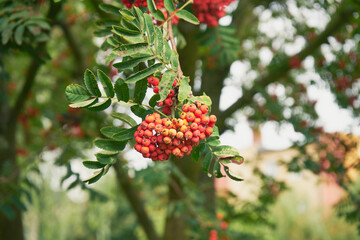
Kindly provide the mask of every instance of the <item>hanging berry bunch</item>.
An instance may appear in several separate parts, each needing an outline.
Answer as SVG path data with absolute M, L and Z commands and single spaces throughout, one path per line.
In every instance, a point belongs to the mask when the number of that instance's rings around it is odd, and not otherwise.
M 196 16 L 200 22 L 206 24 L 211 27 L 218 26 L 218 22 L 220 18 L 226 15 L 225 7 L 236 0 L 194 0 L 188 2 L 192 2 L 192 7 L 194 11 Z M 133 5 L 139 7 L 144 6 L 146 8 L 147 4 L 146 0 L 121 0 L 125 4 L 127 8 L 131 8 Z M 164 4 L 164 0 L 157 0 L 155 2 L 157 9 L 163 9 L 165 8 Z M 175 25 L 178 22 L 176 21 Z M 166 11 L 163 12 L 166 13 Z
M 184 9 L 191 1 L 186 2 L 177 10 L 172 0 L 157 1 L 149 0 L 145 1 L 122 1 L 126 4 L 131 4 L 133 8 L 116 10 L 114 6 L 101 5 L 104 11 L 122 15 L 120 25 L 112 25 L 110 30 L 107 25 L 101 32 L 109 34 L 104 44 L 112 52 L 106 57 L 105 64 L 111 64 L 123 78 L 119 78 L 114 82 L 101 70 L 97 70 L 97 76 L 89 69 L 85 71 L 84 78 L 85 87 L 77 84 L 71 84 L 66 89 L 66 96 L 72 108 L 86 108 L 93 111 L 101 111 L 109 107 L 114 103 L 127 104 L 135 115 L 141 118 L 142 122 L 138 124 L 132 117 L 124 113 L 115 112 L 110 115 L 124 123 L 122 127 L 108 126 L 99 130 L 106 138 L 95 139 L 94 144 L 103 151 L 96 153 L 96 161 L 83 161 L 84 166 L 93 169 L 101 169 L 95 175 L 85 181 L 92 183 L 100 179 L 117 160 L 118 154 L 129 144 L 146 158 L 150 158 L 154 161 L 165 161 L 173 156 L 180 159 L 191 153 L 194 162 L 202 161 L 203 171 L 216 177 L 224 177 L 221 168 L 231 178 L 239 181 L 243 180 L 230 174 L 229 168 L 226 163 L 243 161 L 237 150 L 229 146 L 220 146 L 219 135 L 216 125 L 216 116 L 210 114 L 211 106 L 211 100 L 207 95 L 194 96 L 189 83 L 189 78 L 183 75 L 180 65 L 173 32 L 171 19 L 176 15 L 184 20 L 194 24 L 200 24 L 196 17 Z M 152 88 L 154 94 L 147 103 L 145 99 L 148 88 Z M 144 12 L 136 6 L 147 6 L 150 13 Z M 165 18 L 163 12 L 156 7 L 163 8 L 169 18 Z M 162 22 L 160 26 L 156 25 L 154 20 Z M 98 82 L 102 85 L 100 89 Z

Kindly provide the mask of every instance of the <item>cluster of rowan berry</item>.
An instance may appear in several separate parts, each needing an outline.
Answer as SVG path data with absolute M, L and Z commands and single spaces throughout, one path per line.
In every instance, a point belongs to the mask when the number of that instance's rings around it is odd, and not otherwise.
M 147 7 L 147 0 L 122 0 L 123 1 L 121 2 L 125 4 L 127 8 L 131 8 L 133 4 L 134 5 L 137 7 L 141 7 L 142 6 Z M 155 0 L 155 5 L 156 3 L 157 8 L 164 8 L 164 0 Z
M 164 101 L 162 101 L 158 102 L 157 106 L 160 107 L 162 107 L 162 112 L 167 115 L 170 115 L 172 112 L 171 107 L 173 106 L 175 98 L 175 90 L 173 89 L 172 88 Z M 159 93 L 159 86 L 158 86 L 160 81 L 158 78 L 151 76 L 147 78 L 149 86 L 153 88 L 153 92 L 155 93 Z M 178 81 L 174 80 L 172 87 L 175 87 L 177 83 L 177 82 Z
M 193 5 L 193 7 L 195 11 L 197 17 L 201 23 L 205 23 L 209 26 L 214 27 L 214 26 L 218 26 L 218 20 L 222 17 L 226 15 L 225 8 L 227 6 L 232 2 L 235 0 L 194 0 Z
M 182 111 L 179 118 L 174 118 L 171 120 L 168 118 L 161 118 L 159 113 L 148 114 L 145 119 L 139 126 L 134 134 L 136 143 L 134 147 L 138 152 L 142 153 L 143 157 L 150 158 L 154 161 L 164 161 L 170 158 L 171 153 L 178 158 L 182 158 L 184 155 L 188 155 L 192 151 L 192 147 L 198 145 L 200 141 L 212 135 L 216 120 L 216 116 L 214 115 L 206 116 L 210 109 L 205 105 L 198 102 L 194 104 L 184 104 L 182 107 L 183 113 Z

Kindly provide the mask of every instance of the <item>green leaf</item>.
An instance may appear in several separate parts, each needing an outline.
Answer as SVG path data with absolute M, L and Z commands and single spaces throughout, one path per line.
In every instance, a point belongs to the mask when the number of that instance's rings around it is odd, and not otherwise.
M 97 74 L 98 78 L 100 81 L 103 87 L 105 92 L 108 97 L 113 98 L 114 96 L 114 89 L 110 79 L 104 72 L 99 69 L 98 68 Z
M 130 108 L 133 113 L 137 116 L 143 119 L 147 116 L 146 115 L 150 114 L 152 111 L 148 109 L 145 109 L 144 107 L 137 105 L 133 105 L 135 106 L 131 106 L 131 108 Z
M 19 45 L 21 45 L 22 41 L 25 28 L 25 26 L 23 25 L 21 25 L 17 27 L 15 31 L 14 36 L 15 42 Z
M 204 173 L 209 173 L 210 168 L 213 157 L 212 153 L 211 152 L 207 152 L 207 154 L 205 156 L 203 160 L 202 171 L 206 172 Z
M 188 99 L 191 93 L 191 87 L 188 82 L 189 82 L 189 77 L 184 77 L 186 78 L 182 78 L 180 82 L 178 97 L 179 102 L 183 102 L 184 100 Z
M 216 178 L 220 178 L 225 177 L 221 172 L 221 166 L 219 162 L 220 161 L 215 161 L 213 172 L 213 174 L 214 174 Z
M 161 63 L 158 63 L 151 66 L 127 78 L 125 82 L 128 83 L 132 83 L 140 80 L 145 78 L 158 71 L 161 71 L 164 67 L 165 66 Z
M 218 146 L 214 148 L 213 149 L 213 153 L 217 156 L 225 156 L 227 155 L 240 156 L 240 155 L 237 149 L 233 147 L 225 145 L 221 146 Z
M 105 165 L 100 163 L 96 161 L 84 161 L 82 162 L 85 167 L 91 169 L 99 169 L 105 167 Z
M 98 87 L 96 78 L 95 77 L 95 76 L 91 70 L 87 69 L 84 74 L 84 79 L 85 85 L 89 92 L 94 96 L 100 97 L 101 95 L 101 93 Z
M 171 13 L 175 11 L 176 9 L 174 5 L 173 0 L 164 0 L 164 5 L 166 10 Z
M 155 40 L 155 28 L 153 22 L 153 20 L 150 15 L 146 14 L 144 14 L 145 23 L 147 31 L 147 36 L 149 40 L 150 43 L 153 44 L 154 44 Z
M 182 9 L 183 10 L 177 11 L 175 15 L 184 20 L 191 23 L 196 25 L 199 24 L 199 20 L 191 13 L 186 10 Z
M 198 162 L 200 157 L 200 156 L 204 150 L 205 148 L 205 144 L 201 143 L 198 146 L 194 147 L 191 153 L 192 157 L 192 159 L 196 162 Z
M 211 106 L 212 103 L 211 98 L 204 93 L 204 95 L 202 96 L 198 96 L 190 98 L 190 102 L 191 101 L 193 102 L 198 101 L 205 105 L 210 106 Z
M 99 102 L 87 108 L 90 110 L 95 111 L 100 111 L 104 110 L 110 106 L 112 101 L 111 100 L 110 98 L 105 101 Z
M 123 113 L 120 113 L 115 112 L 111 113 L 111 115 L 112 117 L 122 121 L 126 123 L 132 127 L 138 126 L 137 125 L 137 124 L 135 120 L 128 115 Z
M 119 78 L 118 78 L 114 85 L 116 97 L 117 97 L 118 101 L 122 101 L 127 102 L 129 101 L 129 88 L 128 86 L 123 79 Z
M 175 50 L 171 50 L 170 62 L 173 67 L 174 70 L 177 70 L 179 65 L 178 58 L 178 54 Z
M 174 80 L 176 79 L 177 73 L 170 71 L 172 70 L 167 70 L 163 75 L 163 76 L 159 84 L 159 88 L 160 100 L 158 101 L 164 101 L 169 93 L 169 92 L 172 87 Z
M 147 78 L 145 78 L 141 80 L 136 82 L 134 92 L 134 102 L 137 103 L 141 104 L 145 97 L 148 86 L 148 83 Z
M 117 55 L 122 57 L 131 56 L 137 53 L 141 53 L 145 51 L 149 48 L 149 45 L 146 43 L 138 43 L 134 44 L 126 44 L 121 46 L 113 51 L 113 53 Z
M 111 126 L 107 126 L 102 128 L 101 127 L 100 131 L 103 135 L 109 138 L 113 138 L 111 137 L 116 134 L 126 130 L 125 128 Z
M 124 150 L 125 146 L 126 146 L 127 142 L 122 142 L 110 139 L 104 139 L 100 138 L 95 140 L 94 141 L 95 146 L 104 150 L 111 151 L 120 151 Z
M 137 7 L 135 6 L 133 6 L 133 8 L 137 16 L 137 20 L 142 30 L 144 30 L 144 24 L 145 26 L 144 19 L 144 15 L 142 11 Z
M 120 36 L 129 37 L 141 37 L 140 31 L 137 31 L 124 28 L 117 26 L 114 25 L 112 31 L 114 33 Z
M 126 69 L 132 68 L 136 66 L 140 63 L 145 61 L 150 60 L 155 58 L 155 56 L 145 56 L 147 57 L 143 57 L 131 59 L 130 60 L 117 63 L 113 64 L 114 67 L 118 69 L 118 71 L 122 71 Z
M 207 139 L 207 143 L 211 146 L 217 146 L 221 143 L 220 140 L 219 140 L 215 138 L 213 138 L 209 139 L 211 138 Z
M 111 165 L 116 163 L 117 159 L 117 157 L 115 156 L 96 156 L 98 162 L 103 163 L 101 164 Z
M 120 9 L 112 5 L 108 4 L 101 4 L 100 3 L 99 8 L 102 10 L 107 13 L 108 13 L 121 16 L 120 12 L 119 11 Z
M 160 95 L 158 94 L 154 94 L 149 101 L 149 105 L 154 108 L 159 100 L 160 100 Z
M 129 129 L 126 129 L 126 131 L 123 131 L 119 133 L 114 135 L 113 138 L 119 141 L 126 141 L 130 140 L 134 138 L 134 134 L 137 129 L 137 126 L 133 127 Z
M 105 170 L 104 167 L 102 170 L 98 172 L 93 176 L 83 181 L 84 182 L 88 182 L 90 184 L 97 182 L 103 175 Z
M 126 19 L 130 21 L 132 21 L 136 18 L 135 17 L 131 11 L 127 9 L 122 9 L 120 12 L 121 15 Z
M 156 37 L 155 42 L 155 46 L 156 54 L 160 56 L 164 55 L 163 54 L 164 42 L 163 35 L 161 31 L 158 27 L 155 27 L 155 33 Z
M 213 137 L 217 137 L 217 138 L 221 137 L 219 135 L 219 131 L 217 126 L 214 126 L 213 128 L 213 132 L 211 136 Z
M 81 102 L 89 99 L 90 97 L 90 93 L 83 87 L 77 84 L 71 84 L 66 87 L 65 94 L 68 101 L 73 103 L 77 102 Z
M 226 172 L 227 176 L 233 180 L 238 181 L 242 181 L 245 179 L 243 179 L 236 177 L 230 173 L 229 167 L 225 166 L 224 165 L 225 174 Z
M 116 156 L 120 153 L 117 151 L 101 151 L 95 154 L 96 157 L 98 157 L 104 158 Z
M 167 42 L 164 38 L 163 40 L 164 46 L 164 54 L 162 55 L 165 62 L 168 63 L 170 62 L 171 56 L 171 49 L 169 44 L 168 41 Z
M 142 35 L 140 34 L 141 32 L 141 31 L 139 27 L 131 21 L 129 21 L 123 18 L 122 20 L 121 18 L 121 25 L 125 28 L 130 30 L 135 31 L 139 33 L 141 37 Z
M 165 18 L 163 14 L 160 10 L 156 9 L 156 6 L 153 0 L 147 0 L 147 5 L 150 12 L 154 17 L 156 19 L 160 21 L 165 21 Z
M 79 102 L 78 102 L 68 105 L 72 108 L 85 108 L 92 105 L 93 104 L 99 99 L 97 98 L 93 98 L 85 101 Z
M 2 33 L 2 44 L 5 45 L 10 39 L 12 35 L 13 31 L 13 30 L 16 25 L 14 22 L 12 22 L 8 24 L 6 28 Z

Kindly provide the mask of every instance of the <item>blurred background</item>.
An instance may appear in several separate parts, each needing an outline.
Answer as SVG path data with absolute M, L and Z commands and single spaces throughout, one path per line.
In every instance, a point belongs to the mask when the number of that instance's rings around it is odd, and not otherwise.
M 360 2 L 356 0 L 259 0 L 195 1 L 186 8 L 199 18 L 201 24 L 196 26 L 180 21 L 174 28 L 183 73 L 191 77 L 194 93 L 199 96 L 204 92 L 212 98 L 212 113 L 217 115 L 221 142 L 238 148 L 245 160 L 243 164 L 229 164 L 231 174 L 245 180 L 239 183 L 227 177 L 216 179 L 201 173 L 201 164 L 188 159 L 155 163 L 143 158 L 128 146 L 120 157 L 120 161 L 97 183 L 90 185 L 81 182 L 93 174 L 80 162 L 95 159 L 93 140 L 101 136 L 100 127 L 121 124 L 108 117 L 112 110 L 132 114 L 126 106 L 113 106 L 110 111 L 100 112 L 69 108 L 64 93 L 66 86 L 72 83 L 81 83 L 85 69 L 101 69 L 115 80 L 119 77 L 117 70 L 105 62 L 107 48 L 105 40 L 111 25 L 102 25 L 106 20 L 116 25 L 121 17 L 118 10 L 132 4 L 142 5 L 142 1 L 112 0 L 18 0 L 14 1 L 0 0 L 0 240 L 67 239 L 210 239 L 264 239 L 269 240 L 296 239 L 360 239 L 360 180 L 359 176 L 360 92 L 359 42 L 360 38 Z

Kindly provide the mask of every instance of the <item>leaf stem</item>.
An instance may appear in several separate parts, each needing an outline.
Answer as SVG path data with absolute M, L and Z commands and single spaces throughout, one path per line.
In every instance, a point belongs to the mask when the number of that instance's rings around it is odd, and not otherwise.
M 145 104 L 141 104 L 141 105 L 149 108 L 155 111 L 166 118 L 170 117 L 168 116 L 156 109 L 150 106 Z

